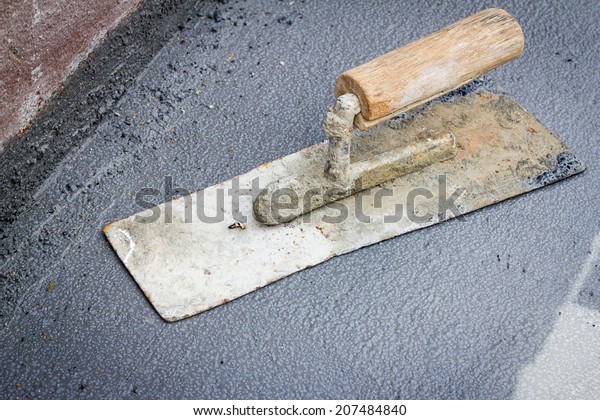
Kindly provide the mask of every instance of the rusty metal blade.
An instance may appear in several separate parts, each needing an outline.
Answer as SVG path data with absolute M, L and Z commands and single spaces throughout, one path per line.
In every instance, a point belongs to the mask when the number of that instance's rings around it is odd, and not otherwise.
M 327 145 L 318 144 L 264 165 L 238 177 L 239 185 L 230 180 L 108 225 L 104 231 L 112 246 L 155 309 L 166 321 L 176 321 L 208 310 L 310 266 L 318 264 L 332 257 L 464 214 L 535 189 L 583 171 L 586 166 L 536 119 L 510 98 L 483 91 L 449 102 L 437 102 L 409 120 L 395 120 L 369 131 L 353 145 L 353 151 L 363 159 L 404 143 L 425 128 L 453 132 L 460 149 L 456 157 L 386 183 L 314 211 L 287 224 L 272 226 L 261 225 L 252 218 L 252 196 L 240 196 L 239 213 L 248 218 L 248 222 L 235 224 L 237 216 L 226 189 L 251 189 L 253 179 L 257 179 L 253 192 L 282 177 L 323 170 Z M 457 197 L 451 210 L 440 206 L 440 196 L 453 197 Z M 222 215 L 222 221 L 212 222 L 198 216 L 198 210 L 206 216 Z M 162 217 L 171 206 L 172 221 Z M 150 222 L 147 216 L 162 216 Z M 404 213 L 397 212 L 401 205 Z

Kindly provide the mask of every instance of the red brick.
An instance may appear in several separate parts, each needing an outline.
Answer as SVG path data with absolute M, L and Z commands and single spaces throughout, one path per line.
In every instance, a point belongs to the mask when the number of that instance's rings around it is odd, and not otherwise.
M 25 130 L 36 115 L 53 95 L 61 88 L 64 81 L 105 37 L 107 33 L 139 6 L 142 0 L 23 0 L 21 1 L 3 1 L 0 13 L 0 150 L 4 141 L 11 136 Z

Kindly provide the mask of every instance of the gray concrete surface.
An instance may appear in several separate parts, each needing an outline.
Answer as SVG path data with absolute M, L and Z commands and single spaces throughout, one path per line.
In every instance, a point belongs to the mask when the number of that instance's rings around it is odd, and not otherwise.
M 161 34 L 170 34 L 168 42 L 157 42 L 122 80 L 117 70 L 98 80 L 76 74 L 53 110 L 37 121 L 28 135 L 11 143 L 0 158 L 2 210 L 0 237 L 1 315 L 0 390 L 2 398 L 546 398 L 575 397 L 600 398 L 598 363 L 600 323 L 597 263 L 600 254 L 598 116 L 599 7 L 596 2 L 346 2 L 236 2 L 174 5 L 167 20 L 155 15 L 142 33 L 133 28 L 107 42 L 113 53 L 92 56 L 93 69 L 111 65 L 111 56 L 121 57 L 121 70 L 129 67 L 123 51 L 137 50 Z M 196 191 L 322 139 L 320 127 L 325 110 L 332 102 L 333 82 L 340 72 L 490 5 L 504 7 L 518 18 L 527 36 L 524 57 L 492 73 L 491 77 L 586 161 L 589 168 L 584 174 L 467 216 L 338 257 L 196 317 L 170 325 L 160 320 L 100 233 L 104 224 L 140 210 L 133 197 L 141 188 L 150 187 L 166 192 L 155 203 L 178 193 L 164 184 L 170 176 L 177 187 Z M 59 109 L 78 103 L 69 115 Z

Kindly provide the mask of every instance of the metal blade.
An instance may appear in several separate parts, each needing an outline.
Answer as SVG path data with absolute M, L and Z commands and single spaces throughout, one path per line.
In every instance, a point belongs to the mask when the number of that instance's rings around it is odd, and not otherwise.
M 434 104 L 409 120 L 392 121 L 369 134 L 381 137 L 380 147 L 389 147 L 399 135 L 403 139 L 414 138 L 420 130 L 430 129 L 453 133 L 460 148 L 456 157 L 385 183 L 311 212 L 289 223 L 267 227 L 252 219 L 252 196 L 241 195 L 238 214 L 229 197 L 227 189 L 252 189 L 253 195 L 272 181 L 289 176 L 324 170 L 326 144 L 318 144 L 255 169 L 239 177 L 239 186 L 231 180 L 108 225 L 105 234 L 120 258 L 159 314 L 167 321 L 176 321 L 202 312 L 241 296 L 289 275 L 338 255 L 455 217 L 535 189 L 583 171 L 586 166 L 537 120 L 510 98 L 483 91 L 449 102 Z M 207 216 L 222 215 L 222 220 L 212 222 L 197 213 Z M 248 218 L 247 222 L 235 223 L 241 216 Z M 172 211 L 172 222 L 166 217 Z M 383 150 L 371 150 L 375 155 Z

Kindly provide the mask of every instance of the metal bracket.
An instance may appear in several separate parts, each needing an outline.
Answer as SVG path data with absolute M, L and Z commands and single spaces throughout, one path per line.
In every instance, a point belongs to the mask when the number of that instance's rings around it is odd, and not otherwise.
M 353 94 L 345 94 L 338 97 L 335 105 L 327 113 L 322 127 L 328 139 L 328 151 L 324 171 L 316 173 L 304 173 L 272 182 L 257 196 L 253 203 L 253 212 L 257 221 L 270 226 L 291 221 L 301 215 L 327 204 L 398 177 L 424 168 L 434 163 L 452 158 L 456 153 L 456 142 L 453 134 L 448 132 L 441 134 L 425 129 L 410 144 L 380 153 L 368 159 L 363 159 L 352 163 L 351 158 L 352 143 L 355 129 L 353 120 L 360 112 L 359 99 Z

